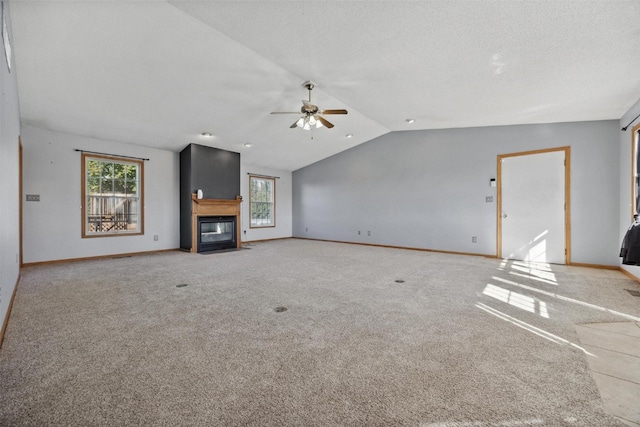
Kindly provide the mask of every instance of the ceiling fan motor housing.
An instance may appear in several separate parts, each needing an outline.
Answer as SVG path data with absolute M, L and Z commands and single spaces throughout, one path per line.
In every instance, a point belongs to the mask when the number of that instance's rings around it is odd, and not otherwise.
M 302 107 L 301 108 L 301 112 L 304 114 L 310 115 L 317 114 L 319 111 L 318 107 L 312 104 L 305 102 L 304 102 Z

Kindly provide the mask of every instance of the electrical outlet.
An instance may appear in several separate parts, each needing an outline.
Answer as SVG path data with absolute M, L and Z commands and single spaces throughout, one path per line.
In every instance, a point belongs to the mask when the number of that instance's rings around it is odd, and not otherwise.
M 359 235 L 361 235 L 361 231 L 359 229 L 357 233 Z
M 366 232 L 368 233 L 368 236 L 371 236 L 371 231 Z
M 39 202 L 40 200 L 40 195 L 32 194 L 26 194 L 26 201 L 30 201 Z
M 159 237 L 158 235 L 154 235 L 154 241 L 158 241 Z
M 486 196 L 485 201 L 486 199 L 486 203 L 492 203 L 493 201 L 493 196 Z
M 308 228 L 306 226 L 305 231 L 306 232 L 308 232 Z
M 477 238 L 478 237 L 474 236 L 472 238 L 472 243 L 477 243 Z

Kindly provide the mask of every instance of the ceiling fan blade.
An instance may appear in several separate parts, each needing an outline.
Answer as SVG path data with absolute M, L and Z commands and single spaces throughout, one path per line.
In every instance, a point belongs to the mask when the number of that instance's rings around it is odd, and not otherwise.
M 334 125 L 325 119 L 321 116 L 318 115 L 317 118 L 325 127 L 329 128 L 333 128 L 334 126 Z
M 294 129 L 295 128 L 299 126 L 297 126 L 299 119 L 291 125 L 290 128 Z
M 299 110 L 298 112 L 272 112 L 269 114 L 300 114 Z
M 348 114 L 348 111 L 344 109 L 334 109 L 332 110 L 324 110 L 320 113 L 323 114 Z

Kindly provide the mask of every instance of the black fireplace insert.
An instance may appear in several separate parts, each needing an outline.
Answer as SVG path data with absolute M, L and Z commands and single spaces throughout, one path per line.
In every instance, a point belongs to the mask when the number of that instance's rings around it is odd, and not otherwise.
M 236 216 L 198 216 L 198 252 L 205 252 L 218 250 L 235 248 L 237 247 L 236 234 Z

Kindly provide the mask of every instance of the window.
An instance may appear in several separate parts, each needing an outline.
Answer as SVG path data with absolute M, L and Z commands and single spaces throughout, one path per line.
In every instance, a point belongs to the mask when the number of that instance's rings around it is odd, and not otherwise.
M 263 227 L 275 227 L 275 178 L 258 176 L 250 176 L 250 228 Z
M 83 210 L 82 237 L 93 237 L 121 235 L 143 234 L 143 161 L 139 160 L 105 156 L 93 155 L 82 153 L 82 186 Z

